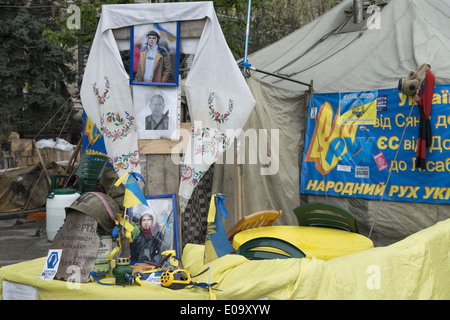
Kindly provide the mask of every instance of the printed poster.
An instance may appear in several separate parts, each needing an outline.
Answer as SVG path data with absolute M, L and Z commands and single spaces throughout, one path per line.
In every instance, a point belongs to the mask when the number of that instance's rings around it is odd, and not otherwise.
M 450 204 L 450 179 L 441 179 L 450 173 L 450 85 L 435 85 L 430 119 L 432 136 L 431 145 L 427 147 L 426 160 L 426 169 L 420 169 L 415 165 L 419 127 L 419 110 L 415 101 L 397 89 L 384 89 L 375 91 L 316 94 L 311 96 L 300 181 L 300 193 L 379 200 Z

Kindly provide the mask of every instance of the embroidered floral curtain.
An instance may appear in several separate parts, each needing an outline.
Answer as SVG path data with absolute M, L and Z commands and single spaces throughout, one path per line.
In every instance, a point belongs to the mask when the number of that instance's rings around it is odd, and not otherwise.
M 193 125 L 189 146 L 181 166 L 182 178 L 180 182 L 179 198 L 182 213 L 194 188 L 212 163 L 218 159 L 224 150 L 228 148 L 245 123 L 255 103 L 252 95 L 228 47 L 217 19 L 212 2 L 184 2 L 182 3 L 161 3 L 118 5 L 104 5 L 99 23 L 88 60 L 81 90 L 81 97 L 84 108 L 88 116 L 100 129 L 104 137 L 107 152 L 119 177 L 129 171 L 140 172 L 138 140 L 128 75 L 123 65 L 118 48 L 111 29 L 156 22 L 198 20 L 206 18 L 205 25 L 195 53 L 193 64 L 185 83 L 186 96 Z

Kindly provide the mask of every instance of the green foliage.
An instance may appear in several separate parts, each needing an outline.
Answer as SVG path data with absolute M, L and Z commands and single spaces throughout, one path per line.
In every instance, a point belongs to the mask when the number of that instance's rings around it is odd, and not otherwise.
M 57 2 L 59 7 L 62 8 L 65 14 L 55 19 L 55 22 L 58 27 L 56 30 L 48 27 L 45 28 L 44 35 L 56 43 L 60 43 L 67 48 L 71 48 L 75 46 L 86 46 L 90 48 L 95 35 L 101 11 L 101 6 L 108 4 L 121 4 L 134 3 L 134 0 L 95 0 L 87 2 L 83 0 L 74 0 L 70 1 L 64 0 L 58 0 Z M 65 12 L 69 5 L 76 5 L 80 10 L 80 28 L 68 28 L 67 23 L 69 19 L 73 19 L 73 12 Z
M 214 5 L 218 19 L 225 37 L 228 45 L 234 56 L 237 59 L 244 56 L 245 46 L 245 32 L 247 24 L 248 7 L 249 1 L 245 0 L 214 0 Z M 251 12 L 258 9 L 262 8 L 264 2 L 274 2 L 271 0 L 253 0 L 251 3 Z
M 252 1 L 250 28 L 249 33 L 248 54 L 256 51 L 267 46 L 291 33 L 324 13 L 343 0 L 266 0 L 264 1 Z M 248 5 L 248 0 L 235 0 L 231 1 L 223 0 L 215 0 L 214 3 L 219 20 L 228 44 L 236 59 L 244 58 Z
M 56 43 L 60 43 L 67 48 L 71 48 L 77 45 L 90 48 L 94 37 L 101 12 L 101 5 L 106 4 L 120 4 L 133 3 L 136 1 L 130 0 L 111 0 L 101 1 L 97 0 L 86 2 L 82 0 L 66 1 L 68 0 L 57 0 L 58 5 L 64 12 L 70 4 L 77 5 L 80 9 L 80 17 L 81 29 L 69 29 L 67 26 L 67 20 L 72 18 L 72 13 L 67 13 L 55 19 L 55 23 L 59 28 L 53 28 L 47 27 L 44 33 L 47 37 Z M 214 0 L 214 5 L 225 36 L 230 47 L 236 58 L 240 56 L 243 51 L 243 44 L 244 38 L 241 36 L 240 31 L 245 31 L 247 18 L 248 4 L 248 0 Z M 253 9 L 261 8 L 264 2 L 272 2 L 272 0 L 253 0 L 251 3 Z M 239 33 L 239 38 L 236 37 Z
M 343 0 L 251 0 L 251 17 L 249 43 L 249 53 L 256 51 L 274 42 L 299 28 L 314 19 Z M 67 20 L 71 18 L 72 13 L 67 13 L 54 21 L 59 29 L 46 28 L 45 35 L 57 43 L 63 44 L 67 48 L 84 45 L 89 49 L 95 35 L 102 4 L 118 4 L 133 3 L 133 0 L 110 0 L 102 1 L 96 0 L 87 2 L 83 0 L 68 1 L 64 0 L 58 0 L 58 5 L 65 11 L 71 3 L 79 6 L 81 13 L 81 29 L 67 29 Z M 227 43 L 236 59 L 244 57 L 248 8 L 249 0 L 214 0 L 214 6 Z
M 39 132 L 61 107 L 64 106 L 59 115 L 45 133 L 59 133 L 72 107 L 72 103 L 70 99 L 70 94 L 66 85 L 75 82 L 75 74 L 69 66 L 75 62 L 72 53 L 55 44 L 46 38 L 42 36 L 44 20 L 32 15 L 29 9 L 21 8 L 0 21 L 0 36 L 2 40 L 0 47 L 0 92 L 1 98 L 0 103 L 0 110 L 2 114 L 0 125 L 0 134 L 7 135 L 12 131 L 17 131 L 23 136 L 24 132 L 35 133 Z M 28 83 L 27 93 L 23 92 Z

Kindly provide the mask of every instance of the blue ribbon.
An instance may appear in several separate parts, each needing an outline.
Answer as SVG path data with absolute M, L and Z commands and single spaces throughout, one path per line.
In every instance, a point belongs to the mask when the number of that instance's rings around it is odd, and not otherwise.
M 225 219 L 229 216 L 228 215 L 225 205 L 223 201 L 224 200 L 226 199 L 226 196 L 222 194 L 216 193 L 215 201 L 216 203 L 216 209 Z
M 142 175 L 136 172 L 129 172 L 129 174 L 133 176 L 137 181 L 141 180 L 144 184 L 145 186 L 145 181 Z
M 113 285 L 115 284 L 105 283 L 100 282 L 100 281 L 97 276 L 95 272 L 93 271 L 91 272 L 90 273 L 90 277 L 96 282 L 102 285 Z

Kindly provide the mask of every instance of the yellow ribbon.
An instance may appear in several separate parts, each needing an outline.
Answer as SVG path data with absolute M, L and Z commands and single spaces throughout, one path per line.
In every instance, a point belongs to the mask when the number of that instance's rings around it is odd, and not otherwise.
M 208 212 L 207 219 L 207 223 L 208 225 L 213 223 L 215 222 L 216 210 L 217 210 L 216 205 L 216 200 L 215 198 L 220 195 L 220 196 L 224 195 L 220 193 L 216 193 L 214 194 L 213 194 L 211 199 L 210 202 L 210 206 Z M 227 218 L 227 216 L 224 217 Z
M 209 288 L 209 292 L 210 300 L 217 300 L 217 297 L 215 293 L 214 292 L 213 288 L 210 286 Z
M 120 225 L 119 224 L 123 226 L 125 230 L 125 235 L 129 240 L 131 244 L 132 241 L 132 232 L 134 229 L 134 225 L 131 224 L 128 219 L 122 219 L 122 215 L 118 213 L 117 214 L 117 218 L 119 218 L 115 221 L 116 225 Z M 109 260 L 113 260 L 114 256 L 118 253 L 121 247 L 120 232 L 119 234 L 118 243 L 119 245 L 115 247 L 107 257 Z
M 170 254 L 172 254 L 168 261 L 168 263 L 172 266 L 178 266 L 179 264 L 179 262 L 177 258 L 176 257 L 176 251 L 174 250 L 167 250 L 161 253 L 161 257 L 166 256 Z
M 128 172 L 127 172 L 119 178 L 114 185 L 117 187 L 127 178 L 130 173 Z
M 116 246 L 111 252 L 108 256 L 107 258 L 110 260 L 113 260 L 114 256 L 119 252 L 120 248 L 120 246 Z
M 134 231 L 134 225 L 130 223 L 128 219 L 122 219 L 122 215 L 121 214 L 117 214 L 119 223 L 124 227 L 125 231 L 125 235 L 132 243 L 132 231 Z

